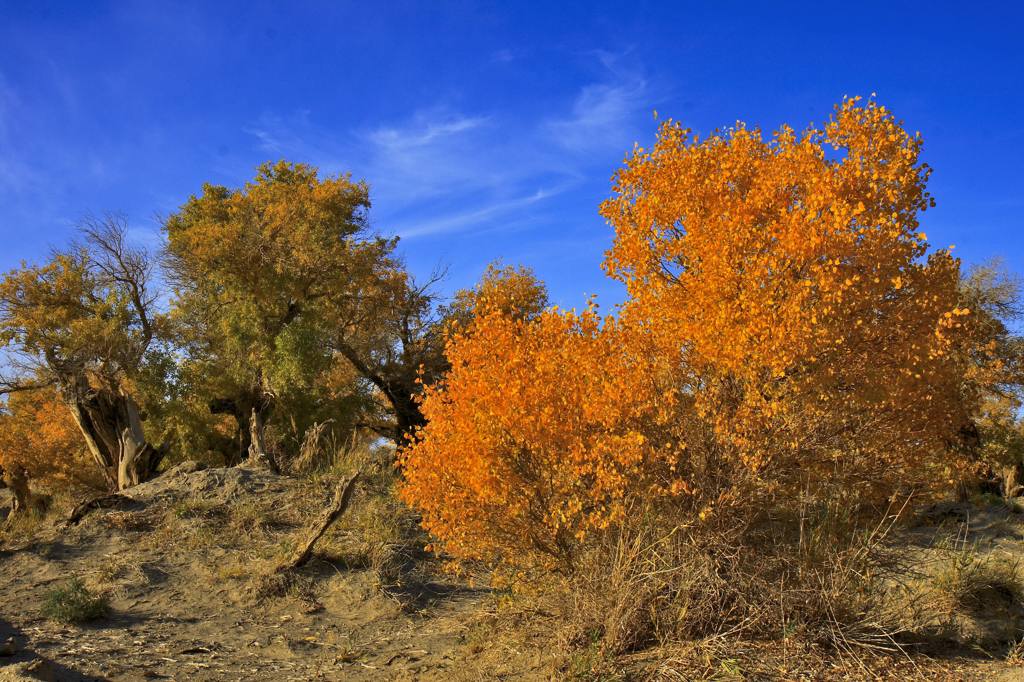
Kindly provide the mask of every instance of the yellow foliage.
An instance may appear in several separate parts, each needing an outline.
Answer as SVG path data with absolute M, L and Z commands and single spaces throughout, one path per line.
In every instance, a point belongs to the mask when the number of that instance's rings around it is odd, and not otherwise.
M 548 295 L 546 287 L 529 267 L 505 265 L 496 262 L 488 265 L 479 282 L 472 288 L 457 291 L 445 312 L 449 322 L 455 328 L 466 328 L 474 316 L 482 316 L 492 312 L 498 312 L 515 318 L 532 319 L 539 315 L 548 305 Z
M 784 126 L 768 140 L 742 125 L 702 140 L 673 122 L 663 125 L 653 151 L 635 154 L 616 178 L 616 195 L 601 207 L 617 234 L 605 264 L 609 274 L 625 283 L 630 295 L 623 315 L 649 327 L 665 353 L 681 355 L 685 384 L 692 387 L 697 412 L 713 426 L 720 448 L 755 472 L 774 467 L 784 479 L 813 480 L 850 467 L 879 494 L 936 480 L 938 470 L 954 464 L 943 455 L 968 417 L 958 389 L 966 367 L 961 362 L 970 311 L 958 307 L 959 262 L 946 251 L 929 253 L 917 216 L 934 202 L 924 188 L 930 169 L 919 160 L 921 137 L 907 134 L 884 106 L 847 98 L 822 129 L 810 128 L 799 134 Z

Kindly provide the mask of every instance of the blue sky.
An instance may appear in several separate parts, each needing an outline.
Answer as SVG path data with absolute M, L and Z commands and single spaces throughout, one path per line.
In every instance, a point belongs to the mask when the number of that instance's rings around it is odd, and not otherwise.
M 656 130 L 653 109 L 703 132 L 741 120 L 770 129 L 785 121 L 797 127 L 824 120 L 843 95 L 876 95 L 910 127 L 923 133 L 937 207 L 924 216 L 924 227 L 935 246 L 957 245 L 956 253 L 970 263 L 1001 255 L 1013 270 L 1024 274 L 1024 162 L 1024 11 L 1018 3 L 811 3 L 393 2 L 116 2 L 53 3 L 0 0 L 0 270 L 39 258 L 65 241 L 85 213 L 124 212 L 140 240 L 159 243 L 158 215 L 170 213 L 206 181 L 235 187 L 251 177 L 256 163 L 282 158 L 316 164 L 326 173 L 348 171 L 371 182 L 375 228 L 403 236 L 401 249 L 413 271 L 424 276 L 440 263 L 449 267 L 448 289 L 470 285 L 493 259 L 530 265 L 549 283 L 555 303 L 579 307 L 589 293 L 614 303 L 622 294 L 599 268 L 612 234 L 596 212 L 614 171 L 635 142 L 650 144 Z

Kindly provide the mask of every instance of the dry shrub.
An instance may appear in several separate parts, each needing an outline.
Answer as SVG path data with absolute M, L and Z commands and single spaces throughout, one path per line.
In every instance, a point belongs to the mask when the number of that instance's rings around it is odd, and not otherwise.
M 294 459 L 290 461 L 286 467 L 281 467 L 282 471 L 295 475 L 308 475 L 331 468 L 339 452 L 333 427 L 333 420 L 328 420 L 320 423 L 316 422 L 306 430 L 298 452 Z
M 599 642 L 603 651 L 613 655 L 634 651 L 648 645 L 662 642 L 687 632 L 693 636 L 703 636 L 727 619 L 730 586 L 707 554 L 698 553 L 674 531 L 662 536 L 656 528 L 649 526 L 622 530 L 591 548 L 567 582 L 568 609 L 572 626 L 568 643 L 578 646 Z M 722 614 L 722 619 L 712 624 L 700 621 L 713 614 Z
M 924 554 L 914 572 L 913 578 L 893 590 L 892 611 L 903 627 L 905 641 L 915 645 L 948 649 L 950 645 L 972 647 L 993 652 L 1004 651 L 1024 636 L 1024 579 L 1019 562 L 994 550 L 986 551 L 977 546 L 968 545 L 964 537 L 960 536 L 953 540 L 943 540 Z
M 786 639 L 791 637 L 852 651 L 858 649 L 895 650 L 898 625 L 887 615 L 885 579 L 899 568 L 883 541 L 894 520 L 891 516 L 866 532 L 858 532 L 834 509 L 823 510 L 816 519 L 805 518 L 794 534 L 791 524 L 765 518 L 743 530 L 725 526 L 718 528 L 666 524 L 666 518 L 650 511 L 634 515 L 632 524 L 620 526 L 592 544 L 572 572 L 561 580 L 560 609 L 568 621 L 567 643 L 575 648 L 598 644 L 602 655 L 614 657 L 651 646 L 726 638 Z
M 264 602 L 276 599 L 289 598 L 297 600 L 309 610 L 317 610 L 322 607 L 316 597 L 315 586 L 312 579 L 298 574 L 294 571 L 282 571 L 280 572 L 258 573 L 251 578 L 249 590 L 257 602 Z

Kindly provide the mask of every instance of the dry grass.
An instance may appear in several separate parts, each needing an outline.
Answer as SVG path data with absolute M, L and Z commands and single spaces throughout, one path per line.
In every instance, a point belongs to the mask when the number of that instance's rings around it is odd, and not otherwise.
M 323 607 L 317 599 L 314 581 L 293 571 L 282 572 L 258 572 L 253 574 L 249 583 L 249 590 L 257 602 L 264 602 L 269 600 L 287 598 L 293 599 L 301 603 L 307 612 L 319 611 Z
M 384 591 L 402 582 L 404 571 L 420 556 L 427 538 L 418 525 L 417 517 L 396 497 L 395 490 L 399 476 L 394 465 L 394 450 L 390 447 L 350 441 L 339 446 L 330 462 L 330 468 L 312 473 L 310 480 L 322 488 L 325 497 L 338 480 L 360 471 L 360 481 L 356 496 L 348 510 L 325 535 L 321 550 L 325 556 L 351 570 L 368 570 L 372 572 L 377 588 Z
M 966 534 L 942 540 L 933 547 L 922 552 L 916 565 L 906 571 L 907 579 L 890 591 L 890 611 L 903 627 L 903 640 L 913 646 L 942 650 L 951 647 L 964 647 L 996 654 L 1013 653 L 1015 643 L 1024 638 L 1024 578 L 1018 561 L 996 550 L 985 550 L 966 541 Z
M 764 514 L 742 527 L 708 527 L 666 523 L 670 516 L 648 509 L 629 515 L 630 521 L 590 543 L 570 573 L 556 578 L 535 576 L 516 586 L 517 598 L 556 615 L 561 649 L 566 653 L 560 673 L 571 679 L 615 679 L 653 652 L 672 652 L 673 664 L 652 678 L 679 679 L 741 679 L 751 662 L 738 653 L 751 642 L 770 643 L 780 652 L 820 650 L 857 668 L 866 658 L 907 660 L 901 637 L 905 628 L 889 608 L 891 577 L 905 569 L 888 539 L 901 510 L 887 512 L 870 524 L 848 518 L 835 507 L 818 507 L 791 517 Z
M 1024 589 L 1019 562 L 1008 557 L 979 553 L 976 547 L 949 547 L 943 552 L 945 556 L 932 577 L 931 584 L 935 606 L 950 613 L 961 611 L 982 612 L 997 602 L 1021 602 Z
M 151 530 L 157 521 L 152 514 L 147 511 L 134 512 L 128 511 L 111 511 L 101 516 L 101 522 L 109 528 L 113 530 L 124 532 L 142 532 Z
M 0 525 L 0 542 L 14 542 L 31 536 L 46 523 L 47 515 L 44 511 L 37 509 L 30 509 L 11 514 Z
M 124 553 L 112 553 L 104 556 L 95 567 L 85 573 L 83 583 L 92 592 L 110 597 L 124 598 L 130 590 L 149 587 L 151 580 L 145 565 Z

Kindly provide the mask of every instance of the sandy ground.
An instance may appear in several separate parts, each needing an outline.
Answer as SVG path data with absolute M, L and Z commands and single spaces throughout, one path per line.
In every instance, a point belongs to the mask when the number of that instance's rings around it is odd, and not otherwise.
M 0 644 L 12 637 L 15 656 L 0 656 L 0 681 L 33 666 L 35 678 L 62 680 L 353 680 L 545 679 L 532 662 L 516 655 L 494 667 L 475 658 L 474 627 L 496 607 L 492 591 L 432 570 L 405 573 L 397 583 L 381 589 L 372 571 L 320 556 L 296 572 L 308 585 L 302 594 L 258 599 L 253 595 L 251 573 L 261 570 L 261 559 L 306 530 L 300 519 L 313 517 L 319 504 L 314 500 L 275 528 L 238 537 L 221 519 L 179 518 L 182 499 L 204 501 L 215 510 L 252 497 L 277 508 L 297 506 L 292 481 L 242 469 L 205 471 L 162 477 L 130 492 L 139 503 L 126 510 L 94 510 L 77 526 L 65 530 L 46 523 L 30 541 L 9 543 L 0 553 Z M 99 582 L 111 596 L 111 615 L 87 625 L 61 625 L 42 617 L 45 594 L 72 576 L 81 576 L 87 584 Z M 326 550 L 345 541 L 343 532 L 324 542 Z
M 354 531 L 340 522 L 325 538 L 312 562 L 295 572 L 296 584 L 272 596 L 258 592 L 259 577 L 295 544 L 331 495 L 330 484 L 315 485 L 242 468 L 194 470 L 186 465 L 130 491 L 131 500 L 119 508 L 93 510 L 77 526 L 63 527 L 64 515 L 54 514 L 22 534 L 9 534 L 0 551 L 0 680 L 531 680 L 566 679 L 565 667 L 558 668 L 553 635 L 541 629 L 521 638 L 503 636 L 497 627 L 499 596 L 480 582 L 446 575 L 437 560 L 420 553 L 385 586 L 373 567 L 353 561 L 349 551 Z M 975 511 L 953 508 L 940 510 L 900 538 L 910 551 L 934 544 L 936 533 L 968 528 L 964 540 L 990 551 L 1024 558 L 1024 515 L 1003 510 Z M 1024 667 L 963 651 L 949 657 L 940 651 L 914 662 L 895 661 L 889 673 L 850 670 L 829 679 L 923 679 L 1024 681 Z M 48 593 L 74 576 L 111 597 L 109 616 L 84 625 L 61 625 L 45 618 L 42 609 Z M 637 662 L 635 679 L 696 679 L 665 668 L 663 661 Z M 715 675 L 708 679 L 820 679 L 819 673 Z M 1003 627 L 1006 619 L 994 614 L 979 614 L 977 627 Z M 0 491 L 0 510 L 9 505 L 7 491 Z M 352 506 L 367 503 L 357 494 Z

